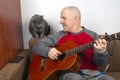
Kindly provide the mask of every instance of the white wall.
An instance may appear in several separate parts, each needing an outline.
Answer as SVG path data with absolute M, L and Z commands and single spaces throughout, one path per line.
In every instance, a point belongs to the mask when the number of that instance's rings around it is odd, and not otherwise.
M 22 19 L 23 30 L 24 44 L 24 49 L 29 48 L 28 45 L 28 41 L 30 40 L 31 36 L 28 28 L 30 19 L 34 14 L 38 14 L 43 15 L 46 20 L 51 27 L 52 31 L 53 32 L 54 32 L 58 31 L 62 29 L 62 27 L 59 22 L 60 18 L 60 13 L 62 8 L 69 5 L 73 5 L 78 7 L 80 9 L 82 18 L 82 25 L 83 25 L 87 28 L 97 32 L 99 34 L 104 34 L 106 31 L 109 34 L 115 33 L 120 31 L 120 12 L 120 0 L 21 0 Z

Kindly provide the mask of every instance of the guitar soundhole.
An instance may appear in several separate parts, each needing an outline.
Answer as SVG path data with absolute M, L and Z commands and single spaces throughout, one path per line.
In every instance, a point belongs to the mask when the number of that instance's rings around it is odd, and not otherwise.
M 62 53 L 62 54 L 58 56 L 58 60 L 63 60 L 65 58 L 66 54 L 64 53 Z

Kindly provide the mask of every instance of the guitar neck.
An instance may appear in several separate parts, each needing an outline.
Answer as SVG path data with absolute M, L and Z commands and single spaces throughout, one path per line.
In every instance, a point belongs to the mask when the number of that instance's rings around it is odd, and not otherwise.
M 72 49 L 65 51 L 64 51 L 62 55 L 58 56 L 58 59 L 61 60 L 66 56 L 72 55 L 73 54 L 78 53 L 93 47 L 94 41 L 93 41 L 91 42 L 90 42 L 81 46 L 76 47 Z M 104 40 L 105 38 L 106 41 L 119 40 L 120 40 L 120 32 L 117 33 L 109 35 L 107 35 L 107 32 L 105 36 L 102 36 Z
M 81 46 L 79 46 L 70 50 L 64 52 L 67 53 L 66 56 L 72 55 L 72 54 L 81 52 L 88 49 L 93 47 L 94 41 L 91 42 L 86 44 L 85 44 Z M 103 36 L 101 37 L 107 41 L 118 40 L 120 39 L 120 32 L 117 33 L 109 35 L 107 35 L 107 32 L 105 36 Z
M 88 49 L 93 47 L 93 43 L 95 43 L 93 41 L 89 43 L 81 46 L 76 47 L 70 50 L 65 51 L 64 53 L 66 53 L 66 56 L 69 56 L 73 54 L 81 52 Z

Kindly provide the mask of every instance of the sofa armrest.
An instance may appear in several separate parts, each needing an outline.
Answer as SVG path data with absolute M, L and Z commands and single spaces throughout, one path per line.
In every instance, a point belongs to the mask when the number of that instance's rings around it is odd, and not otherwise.
M 18 59 L 21 61 L 15 62 L 13 61 L 15 60 L 10 61 L 7 65 L 0 70 L 0 80 L 25 80 L 23 79 L 27 76 L 28 70 L 27 71 L 29 64 L 29 55 L 30 51 L 28 50 L 24 50 L 20 52 L 17 56 L 20 56 L 24 58 Z

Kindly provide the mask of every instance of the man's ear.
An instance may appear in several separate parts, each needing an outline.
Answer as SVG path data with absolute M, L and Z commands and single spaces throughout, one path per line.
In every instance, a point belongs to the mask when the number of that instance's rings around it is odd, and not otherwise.
M 75 16 L 74 19 L 76 21 L 78 21 L 78 16 Z

